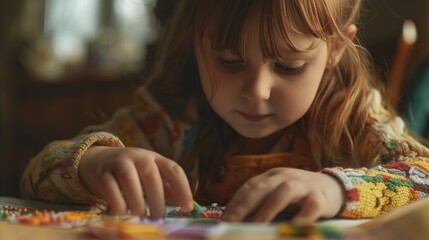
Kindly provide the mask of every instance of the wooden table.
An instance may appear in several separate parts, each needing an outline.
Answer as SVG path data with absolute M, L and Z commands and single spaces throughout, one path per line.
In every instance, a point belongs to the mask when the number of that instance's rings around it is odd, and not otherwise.
M 425 199 L 400 208 L 372 220 L 329 220 L 316 223 L 320 228 L 324 223 L 341 230 L 343 239 L 429 239 L 429 199 Z M 4 221 L 0 221 L 0 240 L 36 240 L 40 239 L 43 240 L 58 239 L 62 240 L 75 239 L 101 239 L 90 232 L 88 227 L 84 226 L 71 228 L 67 229 L 50 226 L 36 226 L 21 224 L 15 224 Z M 211 234 L 209 239 L 227 240 L 252 239 L 258 240 L 271 239 L 306 239 L 300 238 L 278 237 L 278 225 L 270 225 L 266 228 L 267 225 L 244 223 L 236 224 L 237 228 L 234 227 L 234 224 L 226 223 L 226 229 L 231 231 L 222 231 L 218 236 Z M 13 199 L 5 197 L 0 197 L 0 203 L 4 205 L 14 203 L 20 205 L 24 204 L 18 199 Z M 190 239 L 194 240 L 202 238 L 165 237 L 158 237 L 157 240 L 166 239 L 170 239 L 183 240 Z M 34 202 L 32 206 L 37 206 L 38 202 Z M 321 237 L 314 237 L 310 239 L 321 239 Z M 154 238 L 141 238 L 139 239 L 155 239 Z M 268 231 L 265 229 L 272 229 Z

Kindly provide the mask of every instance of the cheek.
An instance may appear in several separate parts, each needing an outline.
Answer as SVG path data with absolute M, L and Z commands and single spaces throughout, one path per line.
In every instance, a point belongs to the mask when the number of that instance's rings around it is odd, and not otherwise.
M 300 77 L 301 78 L 286 85 L 281 89 L 280 88 L 277 95 L 278 97 L 277 106 L 281 111 L 285 112 L 292 118 L 299 118 L 305 114 L 308 110 L 313 102 L 319 86 L 323 75 L 323 71 L 311 71 Z
M 208 59 L 204 59 L 201 55 L 197 55 L 197 61 L 199 73 L 200 81 L 202 87 L 205 95 L 207 99 L 211 102 L 215 98 L 217 98 L 225 92 L 228 91 L 228 87 L 231 82 L 230 76 L 222 72 L 216 64 L 216 63 Z
M 294 121 L 304 115 L 308 109 L 311 104 L 311 98 L 305 90 L 288 89 L 282 92 L 279 96 L 277 102 L 277 108 L 285 118 L 289 121 Z
M 200 71 L 200 81 L 205 95 L 207 99 L 211 102 L 215 101 L 224 95 L 225 95 L 229 88 L 225 88 L 226 82 L 224 78 L 214 71 Z
M 199 67 L 201 85 L 206 96 L 209 101 L 215 101 L 220 99 L 218 98 L 227 98 L 232 95 L 236 95 L 235 93 L 237 86 L 239 76 L 235 75 L 236 74 L 227 73 L 221 69 L 214 63 L 210 63 L 207 67 Z
M 325 72 L 326 60 L 325 58 L 320 58 L 314 63 L 314 67 L 310 69 L 309 70 L 303 77 L 302 85 L 300 86 L 301 90 L 297 91 L 303 96 L 301 98 L 303 102 L 304 102 L 308 105 L 311 105 L 316 95 L 320 85 L 322 79 Z

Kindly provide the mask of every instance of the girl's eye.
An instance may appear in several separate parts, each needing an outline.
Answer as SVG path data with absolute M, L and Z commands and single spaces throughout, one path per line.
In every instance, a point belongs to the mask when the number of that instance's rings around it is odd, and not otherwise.
M 218 62 L 222 65 L 228 67 L 239 67 L 244 65 L 244 61 L 240 59 L 228 59 L 220 57 L 218 57 Z
M 302 65 L 295 67 L 297 66 L 288 66 L 283 64 L 277 63 L 275 65 L 275 70 L 282 74 L 289 75 L 297 75 L 301 73 L 305 70 L 306 66 L 306 64 L 302 64 Z

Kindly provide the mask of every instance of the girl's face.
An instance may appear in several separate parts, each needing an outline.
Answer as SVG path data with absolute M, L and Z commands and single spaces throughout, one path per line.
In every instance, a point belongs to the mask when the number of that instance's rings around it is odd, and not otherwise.
M 310 35 L 295 33 L 290 35 L 293 44 L 300 49 L 310 49 L 304 52 L 295 52 L 285 44 L 276 46 L 281 52 L 281 60 L 264 58 L 260 46 L 258 24 L 251 24 L 246 41 L 245 57 L 241 58 L 230 51 L 217 51 L 212 49 L 210 37 L 204 37 L 196 48 L 196 55 L 201 82 L 203 90 L 213 110 L 236 131 L 245 137 L 252 138 L 263 138 L 286 128 L 301 118 L 309 109 L 314 99 L 326 67 L 328 56 L 328 48 L 326 42 L 315 38 Z

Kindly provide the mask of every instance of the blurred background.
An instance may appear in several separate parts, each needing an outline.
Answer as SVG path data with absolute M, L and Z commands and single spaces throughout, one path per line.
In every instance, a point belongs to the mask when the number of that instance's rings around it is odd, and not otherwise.
M 0 0 L 0 195 L 19 196 L 19 179 L 28 161 L 33 157 L 49 142 L 56 139 L 71 138 L 86 125 L 98 123 L 110 117 L 116 109 L 131 102 L 133 90 L 145 80 L 147 70 L 151 68 L 152 58 L 156 53 L 155 46 L 159 32 L 177 2 L 173 0 L 16 0 L 12 1 Z M 428 138 L 427 115 L 429 109 L 425 94 L 429 94 L 429 84 L 426 64 L 429 53 L 428 39 L 429 29 L 429 5 L 426 0 L 405 1 L 401 0 L 367 0 L 365 4 L 366 8 L 359 26 L 359 36 L 373 58 L 377 77 L 387 88 L 395 109 L 410 123 L 411 131 L 422 138 Z M 404 37 L 404 32 L 413 35 L 413 30 L 417 38 Z

